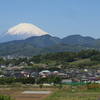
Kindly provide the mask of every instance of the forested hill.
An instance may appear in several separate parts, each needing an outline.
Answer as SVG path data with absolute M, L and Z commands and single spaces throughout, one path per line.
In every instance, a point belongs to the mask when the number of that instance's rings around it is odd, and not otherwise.
M 77 61 L 81 59 L 85 59 L 87 58 L 91 60 L 88 62 L 89 67 L 91 65 L 95 65 L 99 62 L 96 61 L 100 61 L 100 52 L 95 50 L 81 50 L 83 51 L 75 52 L 65 52 L 51 53 L 46 54 L 42 55 L 37 55 L 30 58 L 26 58 L 12 59 L 5 60 L 1 58 L 0 59 L 0 64 L 3 65 L 1 64 L 9 65 L 11 63 L 14 65 L 18 65 L 22 62 L 28 63 L 26 64 L 30 66 L 32 63 L 29 62 L 33 62 L 33 64 L 37 64 L 35 63 L 39 64 L 40 63 L 52 66 L 52 62 L 53 64 L 53 66 L 59 65 L 63 65 L 68 66 L 66 65 L 70 62 Z M 86 64 L 88 63 L 84 63 L 83 67 L 84 66 L 88 65 Z M 82 64 L 78 66 L 81 67 L 82 65 Z
M 79 35 L 73 35 L 66 37 L 62 39 L 48 35 L 42 35 L 44 36 L 36 37 L 31 37 L 24 40 L 19 40 L 13 41 L 2 43 L 0 43 L 0 56 L 13 55 L 18 56 L 31 57 L 35 55 L 47 54 L 48 53 L 62 52 L 66 51 L 77 52 L 82 50 L 86 50 L 91 49 L 100 50 L 100 39 L 96 39 L 89 37 L 83 37 Z
M 95 60 L 94 57 L 96 57 L 98 54 L 99 57 L 100 54 L 100 52 L 95 50 L 81 50 L 83 51 L 75 52 L 65 52 L 51 53 L 42 55 L 32 56 L 34 57 L 30 58 L 30 61 L 34 61 L 35 63 L 46 62 L 44 61 L 48 62 L 46 61 L 51 61 L 66 62 L 71 62 L 77 60 L 75 59 L 79 59 L 92 58 L 90 59 Z M 97 58 L 99 59 L 100 57 Z
M 4 46 L 1 46 L 0 49 L 0 56 L 13 55 L 18 56 L 31 57 L 35 55 L 38 55 L 50 53 L 61 52 L 66 51 L 77 52 L 81 50 L 87 50 L 88 48 L 84 46 L 77 45 L 73 45 L 69 44 L 61 43 L 48 47 L 44 48 L 40 48 L 29 44 L 24 43 L 16 44 L 12 43 L 12 44 Z

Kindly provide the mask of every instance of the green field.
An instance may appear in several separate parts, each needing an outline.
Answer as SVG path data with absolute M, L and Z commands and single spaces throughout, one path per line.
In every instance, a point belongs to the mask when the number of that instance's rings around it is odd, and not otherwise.
M 77 85 L 75 89 L 73 89 L 72 90 L 71 85 L 63 85 L 62 89 L 57 91 L 53 93 L 47 97 L 42 100 L 99 100 L 100 96 L 100 89 L 99 88 L 93 89 L 87 89 L 87 85 Z
M 54 93 L 47 97 L 48 98 L 42 99 L 45 100 L 98 100 L 100 97 L 100 92 L 79 92 L 65 91 L 58 91 Z

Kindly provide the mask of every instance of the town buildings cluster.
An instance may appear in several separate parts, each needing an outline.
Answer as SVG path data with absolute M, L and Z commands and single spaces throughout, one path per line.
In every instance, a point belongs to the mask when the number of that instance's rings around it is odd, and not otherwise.
M 61 78 L 63 79 L 62 82 L 82 82 L 86 83 L 91 82 L 100 83 L 100 67 L 99 67 L 96 69 L 78 69 L 70 68 L 65 70 L 67 71 L 58 70 L 60 71 L 55 70 L 51 71 L 48 70 L 50 69 L 46 69 L 43 67 L 47 65 L 40 66 L 44 68 L 44 69 L 38 72 L 39 71 L 30 70 L 28 67 L 24 66 L 19 66 L 21 67 L 11 65 L 10 63 L 9 66 L 7 66 L 1 65 L 0 68 L 1 72 L 4 72 L 2 73 L 1 73 L 0 77 L 7 77 L 5 78 L 10 77 L 20 78 L 27 77 L 42 78 L 44 78 L 52 76 L 54 77 L 57 76 L 63 77 Z

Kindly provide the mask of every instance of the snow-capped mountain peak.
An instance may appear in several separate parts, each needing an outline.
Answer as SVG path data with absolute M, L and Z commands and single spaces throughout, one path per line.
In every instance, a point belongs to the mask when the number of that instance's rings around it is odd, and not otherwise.
M 45 34 L 51 35 L 46 32 L 40 29 L 34 25 L 29 23 L 21 23 L 9 29 L 4 33 L 3 32 L 0 36 L 0 42 L 6 42 L 14 40 L 19 40 L 28 38 L 34 36 L 38 36 L 47 35 Z
M 7 34 L 13 34 L 11 35 L 18 34 L 25 34 L 25 33 L 29 34 L 33 36 L 39 36 L 47 34 L 49 33 L 47 33 L 35 26 L 29 23 L 21 23 L 11 28 L 7 31 Z

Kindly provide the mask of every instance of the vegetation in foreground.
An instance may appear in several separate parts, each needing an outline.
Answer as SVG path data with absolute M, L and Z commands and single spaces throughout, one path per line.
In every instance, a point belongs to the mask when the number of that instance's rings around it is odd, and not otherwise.
M 5 96 L 2 94 L 0 94 L 0 100 L 14 100 L 16 99 L 11 99 L 11 97 L 9 96 Z

